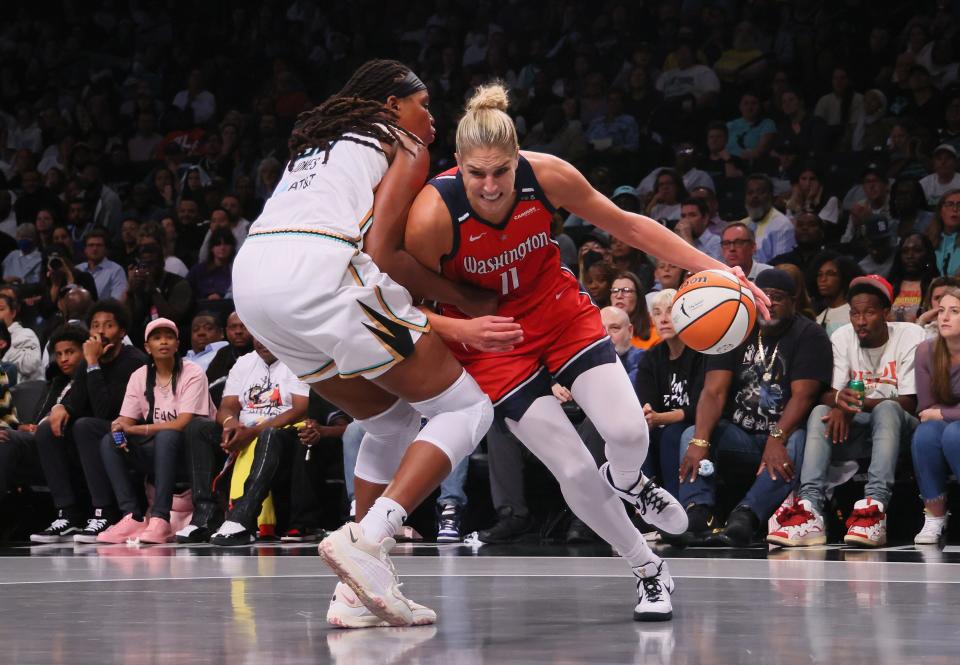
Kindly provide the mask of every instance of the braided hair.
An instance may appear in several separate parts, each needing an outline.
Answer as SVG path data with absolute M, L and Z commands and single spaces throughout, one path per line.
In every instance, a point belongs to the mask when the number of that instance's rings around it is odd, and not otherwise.
M 144 395 L 148 404 L 148 411 L 146 419 L 147 423 L 154 424 L 155 398 L 155 394 L 156 378 L 157 374 L 155 361 L 152 358 L 147 368 Z M 175 356 L 170 386 L 172 395 L 176 395 L 177 386 L 177 382 L 183 370 L 183 359 L 178 355 Z
M 404 135 L 421 144 L 418 137 L 398 125 L 396 114 L 384 107 L 386 100 L 397 88 L 397 84 L 411 74 L 410 68 L 395 60 L 378 59 L 369 61 L 359 67 L 342 89 L 317 107 L 299 114 L 288 142 L 291 159 L 287 167 L 292 170 L 296 158 L 311 150 L 324 153 L 323 163 L 327 162 L 330 150 L 337 141 L 346 140 L 373 148 L 383 153 L 382 143 L 393 145 L 400 142 L 400 136 Z M 348 132 L 371 140 L 346 135 Z

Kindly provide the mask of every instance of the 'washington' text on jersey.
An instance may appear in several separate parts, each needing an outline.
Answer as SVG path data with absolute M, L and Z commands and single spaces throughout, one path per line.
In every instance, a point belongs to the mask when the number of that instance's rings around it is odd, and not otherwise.
M 470 255 L 463 256 L 463 268 L 467 273 L 476 274 L 485 274 L 496 271 L 522 260 L 531 252 L 545 247 L 551 242 L 546 232 L 541 232 L 527 238 L 515 247 L 504 251 L 498 255 L 488 259 L 479 259 Z

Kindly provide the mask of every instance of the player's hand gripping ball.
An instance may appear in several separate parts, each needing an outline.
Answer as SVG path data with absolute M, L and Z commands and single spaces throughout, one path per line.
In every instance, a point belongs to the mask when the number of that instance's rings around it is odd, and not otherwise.
M 702 353 L 713 355 L 725 353 L 739 346 L 751 331 L 757 318 L 757 310 L 753 293 L 741 284 L 733 274 L 721 270 L 709 269 L 692 275 L 681 285 L 673 302 L 672 311 L 673 325 L 679 338 L 689 347 Z

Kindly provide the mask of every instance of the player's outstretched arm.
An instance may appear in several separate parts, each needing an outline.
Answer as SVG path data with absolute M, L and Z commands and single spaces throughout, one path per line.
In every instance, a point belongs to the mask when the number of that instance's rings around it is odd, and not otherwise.
M 622 210 L 609 199 L 594 189 L 579 171 L 563 160 L 546 154 L 522 152 L 533 167 L 537 178 L 550 202 L 556 207 L 561 207 L 587 220 L 610 233 L 631 246 L 658 257 L 670 257 L 671 262 L 693 273 L 708 269 L 716 269 L 734 273 L 753 293 L 764 316 L 768 318 L 765 306 L 770 303 L 765 294 L 749 281 L 739 268 L 731 268 L 698 250 L 654 219 Z
M 411 204 L 425 182 L 429 166 L 429 153 L 425 147 L 404 138 L 408 150 L 398 146 L 393 160 L 374 197 L 373 223 L 365 238 L 364 248 L 380 269 L 406 288 L 417 298 L 465 305 L 463 289 L 436 273 L 426 268 L 404 249 L 404 229 Z

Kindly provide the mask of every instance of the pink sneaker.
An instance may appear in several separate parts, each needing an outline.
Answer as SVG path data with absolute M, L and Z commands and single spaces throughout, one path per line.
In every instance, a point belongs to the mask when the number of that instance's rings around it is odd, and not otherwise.
M 106 529 L 97 536 L 96 542 L 108 544 L 121 544 L 127 542 L 127 540 L 137 538 L 147 527 L 147 520 L 139 521 L 135 520 L 132 514 L 126 514 L 120 521 Z
M 165 519 L 157 517 L 150 517 L 147 528 L 139 534 L 139 541 L 143 543 L 160 544 L 174 541 L 174 532 L 169 521 Z

